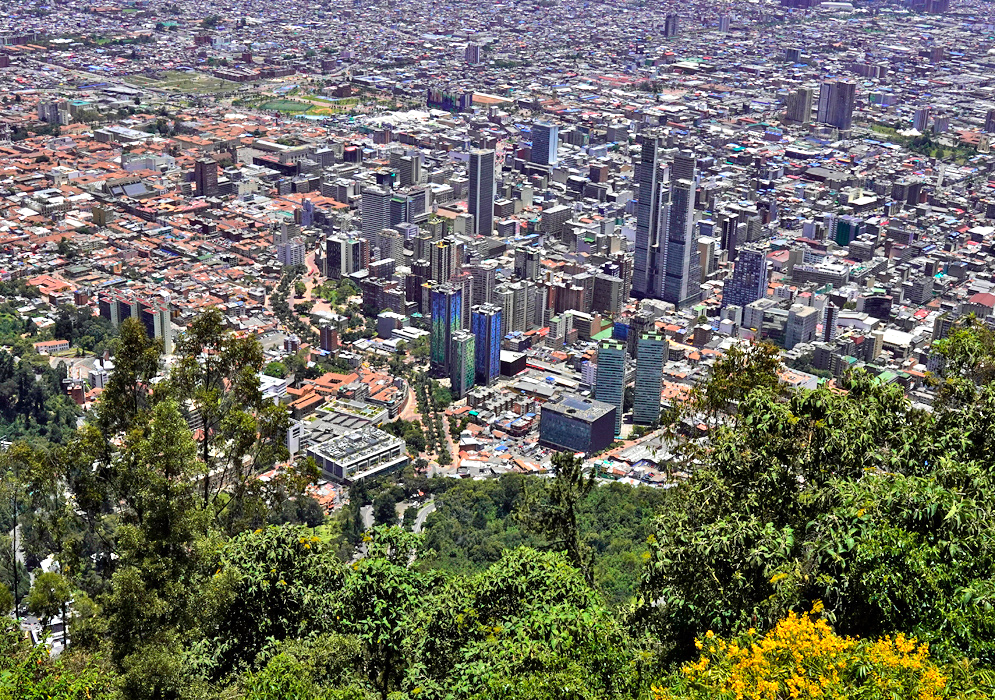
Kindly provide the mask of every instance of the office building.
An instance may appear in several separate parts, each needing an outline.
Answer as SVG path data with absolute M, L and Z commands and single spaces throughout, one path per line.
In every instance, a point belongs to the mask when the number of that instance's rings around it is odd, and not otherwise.
M 393 228 L 386 228 L 376 235 L 376 243 L 379 253 L 378 260 L 392 259 L 397 266 L 405 264 L 404 245 L 404 241 L 400 232 Z
M 371 425 L 315 444 L 307 448 L 307 455 L 312 458 L 325 475 L 338 482 L 352 483 L 359 480 L 387 473 L 404 467 L 407 463 L 406 448 L 405 441 Z
M 544 122 L 535 122 L 531 128 L 532 144 L 530 161 L 534 163 L 544 165 L 554 165 L 557 161 L 557 155 L 559 138 L 557 125 Z
M 361 229 L 363 238 L 369 241 L 374 241 L 377 234 L 390 226 L 391 193 L 378 187 L 363 187 L 361 203 Z
M 514 272 L 516 277 L 527 280 L 538 280 L 541 266 L 541 249 L 534 247 L 520 247 L 515 250 Z
M 807 88 L 803 87 L 796 90 L 788 96 L 787 103 L 786 120 L 798 124 L 807 124 L 811 122 L 813 98 L 814 92 L 812 88 Z
M 853 81 L 833 80 L 823 82 L 820 88 L 817 116 L 817 123 L 830 125 L 840 129 L 847 130 L 851 128 L 856 96 L 856 85 Z
M 826 306 L 825 311 L 825 318 L 823 326 L 823 331 L 822 338 L 824 342 L 831 342 L 836 338 L 837 330 L 836 326 L 839 313 L 839 308 L 833 302 L 829 302 Z
M 597 365 L 597 378 L 594 395 L 597 400 L 614 406 L 616 410 L 614 428 L 614 434 L 619 435 L 621 430 L 624 394 L 626 349 L 623 343 L 613 340 L 601 342 L 598 352 Z
M 430 291 L 431 316 L 430 361 L 433 372 L 441 376 L 450 375 L 452 366 L 452 336 L 455 331 L 462 329 L 462 290 L 447 284 L 434 286 Z
M 666 15 L 665 19 L 663 36 L 666 38 L 675 37 L 679 34 L 679 15 L 675 13 L 671 13 Z
M 722 307 L 733 305 L 743 307 L 750 303 L 766 296 L 768 281 L 768 263 L 765 251 L 752 248 L 744 248 L 740 253 L 735 263 L 732 275 L 724 281 L 723 288 Z
M 493 231 L 494 221 L 495 163 L 495 151 L 487 149 L 475 149 L 470 152 L 469 163 L 469 186 L 468 211 L 473 217 L 473 233 L 489 237 Z
M 369 261 L 369 245 L 368 241 L 342 234 L 337 234 L 326 239 L 325 248 L 325 276 L 332 279 L 340 279 L 360 270 L 366 269 Z
M 212 197 L 218 195 L 218 165 L 216 161 L 210 158 L 202 158 L 195 161 L 194 168 L 194 182 L 197 195 L 205 197 Z
M 474 385 L 475 375 L 475 335 L 468 330 L 459 330 L 452 333 L 451 368 L 450 378 L 451 382 L 451 392 L 454 399 L 462 399 Z
M 696 184 L 696 158 L 687 154 L 681 154 L 675 158 L 673 165 L 673 177 L 670 194 L 669 221 L 667 228 L 664 283 L 662 299 L 682 309 L 699 302 L 701 298 L 701 278 L 700 255 L 697 238 L 697 229 L 694 225 L 694 211 Z
M 661 406 L 662 372 L 668 353 L 668 342 L 660 333 L 644 334 L 638 341 L 638 358 L 636 364 L 636 376 L 633 409 L 633 422 L 639 424 L 651 424 L 659 421 Z
M 141 307 L 139 317 L 145 328 L 148 337 L 161 340 L 164 355 L 171 355 L 173 351 L 173 342 L 171 318 L 171 311 L 169 302 L 156 297 L 152 303 Z
M 502 315 L 502 309 L 492 304 L 483 304 L 472 308 L 471 315 L 471 329 L 475 339 L 475 383 L 484 387 L 493 384 L 500 377 L 500 363 Z
M 292 266 L 303 265 L 305 261 L 305 245 L 304 240 L 301 236 L 297 235 L 299 230 L 296 224 L 290 224 L 286 222 L 282 222 L 275 236 L 276 257 L 279 263 L 284 266 Z
M 660 247 L 660 234 L 663 227 L 663 176 L 659 159 L 660 137 L 652 131 L 644 137 L 641 154 L 636 173 L 638 189 L 636 212 L 637 217 L 632 286 L 632 294 L 638 298 L 659 298 L 663 292 L 662 259 L 666 251 Z
M 819 310 L 813 307 L 796 304 L 791 307 L 788 313 L 784 344 L 785 349 L 790 350 L 800 343 L 809 343 L 815 340 L 819 315 Z
M 607 448 L 613 442 L 616 409 L 613 405 L 571 394 L 563 394 L 556 400 L 552 400 L 543 404 L 540 410 L 540 444 L 557 450 L 590 454 L 597 453 Z

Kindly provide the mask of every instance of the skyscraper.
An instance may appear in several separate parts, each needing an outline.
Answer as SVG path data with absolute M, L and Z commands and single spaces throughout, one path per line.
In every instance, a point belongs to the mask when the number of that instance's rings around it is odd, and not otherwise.
M 458 330 L 452 333 L 451 346 L 451 391 L 453 398 L 458 399 L 463 398 L 474 385 L 475 371 L 475 335 L 467 330 Z
M 391 194 L 378 187 L 364 187 L 362 192 L 361 207 L 361 229 L 363 237 L 369 241 L 375 240 L 375 236 L 390 225 L 390 206 Z
M 198 196 L 211 197 L 218 195 L 218 166 L 217 162 L 210 158 L 202 158 L 195 161 L 194 178 Z
M 614 434 L 619 435 L 621 431 L 624 391 L 625 365 L 626 353 L 624 344 L 616 340 L 602 341 L 598 351 L 597 372 L 595 391 L 595 399 L 612 405 L 616 407 Z
M 463 244 L 451 238 L 444 238 L 432 243 L 429 249 L 429 255 L 431 275 L 431 279 L 438 282 L 448 282 L 462 267 Z
M 659 421 L 660 415 L 662 373 L 668 350 L 668 342 L 660 333 L 644 334 L 638 341 L 638 359 L 636 365 L 636 375 L 633 410 L 633 423 L 648 424 Z
M 490 236 L 494 227 L 495 160 L 495 150 L 483 149 L 475 149 L 470 152 L 469 163 L 469 188 L 468 211 L 474 218 L 474 233 L 478 235 Z
M 675 13 L 665 15 L 664 37 L 674 37 L 678 35 L 679 31 L 679 15 Z
M 500 375 L 500 353 L 501 343 L 502 309 L 490 303 L 473 307 L 471 314 L 471 328 L 476 340 L 475 345 L 475 380 L 477 385 L 487 386 L 493 383 Z
M 834 303 L 829 302 L 825 309 L 825 316 L 823 328 L 823 340 L 826 342 L 831 342 L 836 339 L 837 331 L 836 325 L 839 313 L 839 309 Z
M 469 43 L 465 49 L 464 56 L 467 63 L 472 64 L 476 64 L 480 63 L 480 48 L 479 44 Z
M 722 307 L 732 305 L 743 307 L 750 303 L 766 296 L 768 280 L 768 262 L 764 251 L 753 248 L 743 248 L 736 260 L 732 276 L 723 283 Z
M 814 92 L 812 88 L 807 88 L 803 87 L 796 90 L 790 94 L 787 100 L 787 104 L 786 119 L 797 124 L 808 124 L 811 120 L 812 105 Z
M 665 275 L 662 299 L 675 305 L 678 309 L 685 308 L 700 301 L 701 295 L 700 281 L 701 277 L 700 258 L 697 241 L 697 230 L 694 225 L 694 211 L 696 180 L 696 159 L 688 154 L 681 154 L 674 159 L 666 243 Z
M 819 123 L 831 125 L 839 129 L 850 129 L 852 125 L 852 117 L 855 106 L 856 84 L 850 81 L 834 80 L 823 82 L 820 89 L 817 117 Z
M 637 220 L 635 240 L 634 267 L 632 283 L 632 294 L 637 297 L 658 298 L 662 291 L 662 281 L 661 277 L 662 255 L 666 253 L 660 249 L 660 232 L 664 225 L 661 219 L 662 199 L 662 176 L 659 159 L 659 136 L 651 131 L 643 140 L 642 151 L 636 174 L 638 187 L 638 194 L 636 210 Z
M 532 125 L 532 139 L 531 162 L 544 165 L 553 165 L 557 162 L 558 140 L 558 126 L 545 122 L 537 122 Z
M 432 370 L 442 376 L 450 374 L 452 363 L 452 337 L 454 332 L 462 328 L 462 290 L 446 284 L 436 286 L 431 289 L 431 318 L 430 359 Z
M 515 257 L 514 268 L 515 276 L 521 279 L 536 280 L 539 276 L 540 263 L 542 251 L 538 248 L 532 246 L 524 247 L 515 248 Z

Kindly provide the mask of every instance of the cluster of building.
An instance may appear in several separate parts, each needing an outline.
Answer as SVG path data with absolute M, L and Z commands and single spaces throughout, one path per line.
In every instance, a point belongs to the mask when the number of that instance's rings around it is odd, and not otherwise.
M 992 265 L 995 219 L 990 140 L 995 128 L 993 19 L 983 3 L 848 4 L 785 0 L 780 6 L 706 3 L 639 7 L 607 2 L 595 19 L 586 3 L 509 2 L 490 6 L 420 2 L 401 6 L 362 0 L 339 10 L 257 2 L 207 10 L 179 1 L 167 11 L 139 1 L 90 11 L 74 4 L 51 7 L 44 23 L 20 8 L 5 15 L 0 39 L 0 279 L 33 279 L 44 301 L 20 306 L 43 329 L 61 304 L 88 308 L 115 324 L 137 316 L 169 354 L 174 337 L 203 308 L 221 308 L 231 329 L 259 335 L 271 360 L 307 349 L 311 360 L 333 355 L 358 370 L 351 383 L 385 382 L 381 392 L 295 381 L 268 389 L 287 403 L 300 432 L 287 440 L 313 456 L 331 478 L 346 482 L 399 466 L 404 443 L 378 430 L 408 397 L 407 386 L 364 368 L 363 357 L 403 353 L 427 339 L 429 372 L 451 389 L 453 418 L 468 419 L 454 470 L 540 469 L 549 449 L 634 456 L 624 476 L 653 481 L 667 450 L 632 450 L 632 426 L 655 426 L 663 410 L 708 376 L 709 366 L 733 344 L 766 338 L 783 348 L 784 382 L 810 388 L 859 365 L 928 406 L 933 397 L 924 377 L 937 361 L 929 346 L 968 313 L 995 323 Z M 316 345 L 287 332 L 270 307 L 270 293 L 288 268 L 305 270 L 310 280 L 355 286 L 366 337 L 341 340 L 352 319 L 321 298 L 311 297 Z

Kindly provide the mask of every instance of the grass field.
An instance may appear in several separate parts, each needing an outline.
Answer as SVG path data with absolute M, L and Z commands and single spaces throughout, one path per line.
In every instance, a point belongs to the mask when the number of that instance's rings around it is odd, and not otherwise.
M 305 112 L 311 109 L 311 105 L 300 102 L 289 100 L 274 99 L 260 105 L 259 109 L 274 111 L 293 112 Z
M 138 87 L 144 87 L 176 92 L 204 94 L 235 89 L 239 87 L 238 83 L 221 79 L 202 73 L 167 72 L 164 79 L 156 79 L 141 75 L 133 75 L 128 77 L 126 81 Z

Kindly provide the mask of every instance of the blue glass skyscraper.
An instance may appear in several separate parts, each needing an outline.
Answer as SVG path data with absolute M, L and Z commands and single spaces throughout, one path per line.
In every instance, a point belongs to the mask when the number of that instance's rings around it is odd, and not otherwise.
M 501 308 L 492 304 L 485 304 L 473 307 L 471 317 L 471 329 L 476 341 L 475 376 L 477 385 L 489 385 L 496 381 L 500 374 L 500 348 L 501 344 L 502 312 Z
M 462 328 L 462 289 L 447 284 L 434 287 L 431 291 L 431 334 L 430 357 L 432 371 L 440 375 L 450 375 L 452 360 L 452 333 Z

